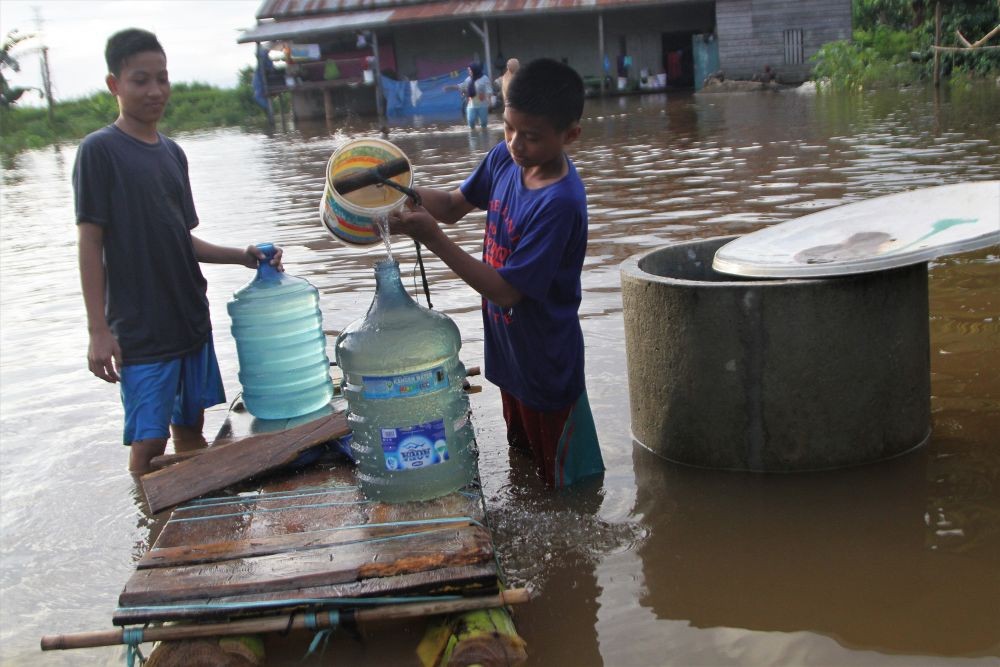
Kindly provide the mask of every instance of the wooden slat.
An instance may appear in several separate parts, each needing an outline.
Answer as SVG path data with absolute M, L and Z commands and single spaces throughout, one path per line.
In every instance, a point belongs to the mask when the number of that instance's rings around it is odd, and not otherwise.
M 183 512 L 175 510 L 154 544 L 155 548 L 238 540 L 277 534 L 306 531 L 334 526 L 371 523 L 364 512 L 365 505 L 332 506 L 321 510 L 298 510 L 279 513 L 280 517 L 264 515 L 253 511 L 262 508 L 270 508 L 283 504 L 278 501 L 257 502 L 258 494 L 245 492 L 238 496 L 214 496 L 211 501 L 247 499 L 246 505 L 200 507 L 197 501 L 184 506 Z M 311 489 L 327 486 L 338 488 L 355 483 L 352 467 L 345 465 L 320 464 L 308 469 L 268 477 L 264 486 L 258 487 L 257 492 L 298 491 L 303 488 Z M 244 516 L 198 521 L 180 521 L 194 517 L 237 513 L 242 510 L 248 513 Z M 339 500 L 362 500 L 363 496 L 356 488 L 354 494 L 338 492 L 335 497 Z
M 182 502 L 280 468 L 293 462 L 303 451 L 349 433 L 345 415 L 341 412 L 328 415 L 289 430 L 252 436 L 222 447 L 211 447 L 199 456 L 142 477 L 142 483 L 151 511 L 155 513 Z
M 254 538 L 250 539 L 151 549 L 137 564 L 137 569 L 180 566 L 262 556 L 287 552 L 338 546 L 382 538 L 427 532 L 470 525 L 468 519 L 457 519 L 453 521 L 415 525 L 364 526 L 348 528 L 337 528 Z
M 499 590 L 495 563 L 490 561 L 479 564 L 443 568 L 416 573 L 370 579 L 342 584 L 291 589 L 266 593 L 210 598 L 189 599 L 162 609 L 139 606 L 117 608 L 112 620 L 115 625 L 139 624 L 153 621 L 196 620 L 229 617 L 252 612 L 261 613 L 259 602 L 280 602 L 307 599 L 355 598 L 394 596 L 450 594 L 475 595 L 493 593 Z M 226 605 L 214 611 L 186 605 Z M 269 609 L 289 609 L 299 605 L 291 603 Z
M 493 557 L 489 532 L 477 525 L 462 528 L 422 533 L 414 537 L 370 543 L 360 543 L 199 565 L 147 569 L 139 570 L 133 574 L 119 598 L 119 606 L 156 604 L 199 597 L 245 594 L 344 583 L 372 577 L 382 577 L 484 562 Z

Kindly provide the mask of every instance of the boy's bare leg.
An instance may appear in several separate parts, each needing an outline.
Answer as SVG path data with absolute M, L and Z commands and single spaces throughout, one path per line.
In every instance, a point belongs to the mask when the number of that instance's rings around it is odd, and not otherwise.
M 129 448 L 130 452 L 128 469 L 131 473 L 140 475 L 151 471 L 150 461 L 155 457 L 164 454 L 167 438 L 157 438 L 136 441 L 132 442 Z
M 171 424 L 170 426 L 175 454 L 207 447 L 207 442 L 203 434 L 204 418 L 204 413 L 202 412 L 194 425 L 185 425 Z

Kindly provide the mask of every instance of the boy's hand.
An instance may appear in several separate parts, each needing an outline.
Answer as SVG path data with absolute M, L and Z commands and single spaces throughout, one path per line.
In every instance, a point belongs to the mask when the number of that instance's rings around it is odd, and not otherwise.
M 414 206 L 408 203 L 407 208 L 389 214 L 389 230 L 391 234 L 404 234 L 424 244 L 441 230 L 436 219 L 422 206 Z
M 254 245 L 249 245 L 244 252 L 248 260 L 243 264 L 249 268 L 256 269 L 259 262 L 265 259 L 264 253 Z M 269 263 L 279 271 L 284 271 L 283 266 L 281 261 L 283 254 L 282 248 L 278 246 L 274 246 L 275 252 L 274 256 Z
M 118 370 L 121 366 L 121 349 L 116 339 L 108 328 L 91 334 L 88 350 L 88 368 L 97 377 L 110 383 L 117 383 L 120 378 Z

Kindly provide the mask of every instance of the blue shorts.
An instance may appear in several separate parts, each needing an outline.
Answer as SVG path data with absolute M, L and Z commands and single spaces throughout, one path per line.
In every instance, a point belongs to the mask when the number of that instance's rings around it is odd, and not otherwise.
M 201 348 L 182 357 L 167 361 L 123 366 L 120 373 L 120 390 L 125 413 L 123 443 L 127 445 L 140 440 L 168 438 L 170 425 L 193 426 L 200 424 L 204 409 L 225 402 L 226 398 L 213 342 L 210 338 Z

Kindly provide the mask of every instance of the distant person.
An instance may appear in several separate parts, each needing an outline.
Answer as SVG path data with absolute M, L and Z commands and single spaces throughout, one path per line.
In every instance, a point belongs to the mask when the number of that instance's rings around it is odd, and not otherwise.
M 295 86 L 297 82 L 299 73 L 299 68 L 294 59 L 290 43 L 286 42 L 282 48 L 284 58 L 285 70 L 285 84 L 287 88 L 291 88 Z
M 460 187 L 452 191 L 418 188 L 424 205 L 392 216 L 391 233 L 403 233 L 424 244 L 482 297 L 486 377 L 500 388 L 509 445 L 532 456 L 537 470 L 549 487 L 562 487 L 605 470 L 585 386 L 583 337 L 578 314 L 581 298 L 581 275 L 587 243 L 588 219 L 584 184 L 564 150 L 580 136 L 584 94 L 583 80 L 572 68 L 549 59 L 540 59 L 523 66 L 510 83 L 504 112 L 505 140 L 496 145 Z M 487 211 L 482 260 L 468 254 L 443 232 L 440 223 L 454 224 L 474 209 Z
M 93 374 L 110 383 L 119 382 L 125 417 L 123 443 L 130 446 L 129 470 L 136 473 L 148 472 L 152 458 L 163 453 L 171 429 L 177 451 L 205 445 L 202 431 L 205 408 L 226 401 L 214 348 L 205 281 L 198 262 L 237 264 L 253 269 L 265 255 L 252 244 L 244 249 L 217 246 L 198 239 L 190 231 L 199 223 L 192 197 L 186 156 L 177 144 L 156 130 L 171 94 L 165 52 L 153 33 L 129 28 L 109 37 L 105 54 L 109 71 L 105 83 L 118 102 L 119 114 L 114 123 L 87 136 L 79 147 L 73 172 L 81 280 L 89 333 L 88 366 Z M 280 250 L 271 263 L 281 269 Z
M 763 71 L 754 75 L 751 79 L 753 81 L 758 81 L 765 84 L 769 84 L 775 82 L 777 77 L 776 73 L 770 65 L 766 64 L 763 69 Z
M 457 87 L 464 97 L 466 117 L 469 126 L 472 130 L 478 122 L 482 128 L 487 127 L 488 111 L 491 105 L 492 87 L 488 78 L 483 73 L 482 65 L 477 62 L 473 62 L 468 65 L 468 77 Z M 445 88 L 454 88 L 454 86 L 448 86 Z
M 506 63 L 506 68 L 503 74 L 495 80 L 496 86 L 500 93 L 501 97 L 505 105 L 507 97 L 507 92 L 510 82 L 514 75 L 518 70 L 520 66 L 518 59 L 514 58 L 510 58 Z

